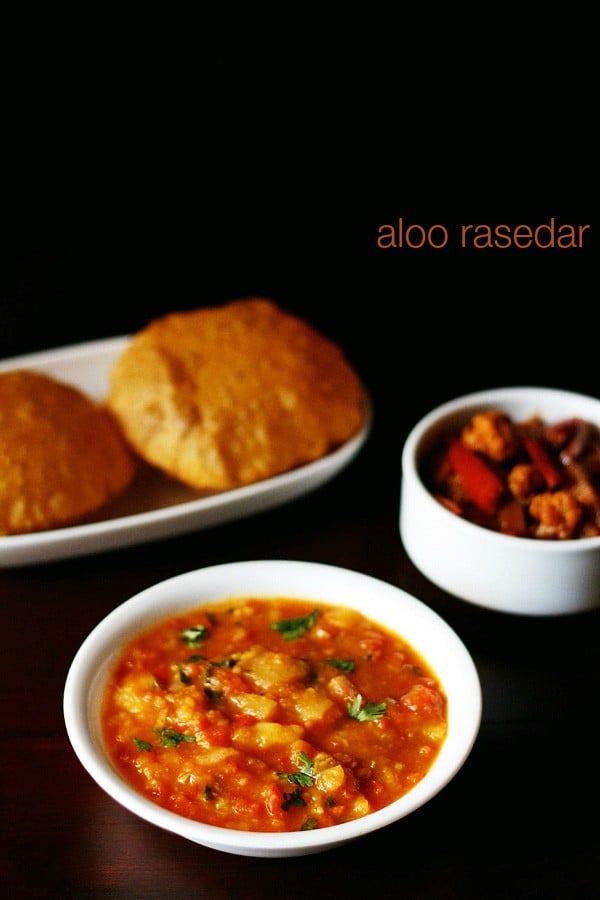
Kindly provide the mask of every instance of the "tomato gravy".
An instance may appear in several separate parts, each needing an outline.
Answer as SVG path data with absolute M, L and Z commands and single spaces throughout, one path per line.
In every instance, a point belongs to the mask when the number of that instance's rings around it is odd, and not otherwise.
M 249 597 L 226 600 L 166 619 L 131 641 L 120 655 L 105 692 L 102 713 L 104 736 L 109 754 L 124 778 L 141 794 L 174 813 L 212 825 L 251 831 L 280 832 L 327 827 L 362 817 L 387 805 L 406 793 L 423 778 L 437 757 L 447 732 L 447 703 L 443 688 L 425 660 L 400 637 L 352 609 L 286 597 L 271 599 Z

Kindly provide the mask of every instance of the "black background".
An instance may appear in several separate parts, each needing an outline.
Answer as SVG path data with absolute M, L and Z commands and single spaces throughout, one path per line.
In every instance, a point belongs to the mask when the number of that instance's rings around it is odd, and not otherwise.
M 167 33 L 161 43 L 142 26 L 135 43 L 115 37 L 102 49 L 80 43 L 29 71 L 38 43 L 8 72 L 6 148 L 0 216 L 0 357 L 134 331 L 162 312 L 221 303 L 240 296 L 264 295 L 310 320 L 344 346 L 381 403 L 381 417 L 407 424 L 429 406 L 460 393 L 497 384 L 538 383 L 597 392 L 594 191 L 595 182 L 591 55 L 586 50 L 587 27 L 584 21 L 491 22 L 458 43 L 444 31 L 458 21 L 438 19 L 436 33 L 407 19 L 393 29 L 371 22 L 361 42 L 320 33 L 297 45 L 265 36 L 252 41 L 241 23 L 237 41 L 221 30 Z M 588 225 L 582 249 L 461 249 L 458 238 L 461 224 L 540 225 L 553 219 L 559 224 Z M 445 249 L 378 249 L 377 229 L 402 217 L 405 223 L 446 226 L 449 238 Z

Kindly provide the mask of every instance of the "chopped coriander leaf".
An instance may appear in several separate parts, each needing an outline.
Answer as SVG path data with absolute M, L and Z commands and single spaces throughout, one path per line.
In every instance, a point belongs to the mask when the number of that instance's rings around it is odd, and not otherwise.
M 206 626 L 200 625 L 192 626 L 180 632 L 180 638 L 191 647 L 197 647 L 201 641 L 205 640 L 208 636 L 208 630 Z
M 159 736 L 161 747 L 166 748 L 174 747 L 183 741 L 193 743 L 196 739 L 194 735 L 186 735 L 170 727 L 165 727 L 161 729 L 154 729 L 155 733 Z
M 313 784 L 314 776 L 303 772 L 289 773 L 278 772 L 277 774 L 281 777 L 286 778 L 289 782 L 303 786 L 310 786 Z
M 320 611 L 316 609 L 304 616 L 281 620 L 271 623 L 271 630 L 281 632 L 285 641 L 289 641 L 296 640 L 305 635 L 316 623 Z
M 299 754 L 303 764 L 300 768 L 298 772 L 291 773 L 277 772 L 278 776 L 285 778 L 291 783 L 303 786 L 311 786 L 314 781 L 314 775 L 313 771 L 314 763 L 303 751 Z
M 384 702 L 378 704 L 368 701 L 361 710 L 362 701 L 362 697 L 359 693 L 352 702 L 348 704 L 347 708 L 349 717 L 362 722 L 367 721 L 374 721 L 384 716 L 387 704 Z
M 133 740 L 136 745 L 140 750 L 148 752 L 153 749 L 153 745 L 145 740 L 138 739 L 134 737 Z
M 218 704 L 222 700 L 223 696 L 223 691 L 213 689 L 209 686 L 205 685 L 204 688 L 204 694 L 209 700 L 215 704 Z
M 317 821 L 315 818 L 311 817 L 304 822 L 300 828 L 300 832 L 301 831 L 313 830 L 317 828 Z
M 281 805 L 282 810 L 288 810 L 291 806 L 300 807 L 307 806 L 302 796 L 300 789 L 296 789 L 290 794 L 284 792 L 284 801 Z
M 355 671 L 355 664 L 354 660 L 350 659 L 342 659 L 328 658 L 327 663 L 340 671 L 349 672 L 351 673 Z
M 311 773 L 314 767 L 314 763 L 303 750 L 298 754 L 303 764 L 300 770 L 305 773 Z
M 186 684 L 190 684 L 192 680 L 188 674 L 185 671 L 182 666 L 179 666 L 179 676 L 181 683 Z

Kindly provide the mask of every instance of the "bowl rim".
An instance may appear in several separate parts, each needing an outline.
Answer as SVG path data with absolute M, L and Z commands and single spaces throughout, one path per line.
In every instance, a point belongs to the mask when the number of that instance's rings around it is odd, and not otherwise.
M 483 542 L 504 545 L 509 549 L 517 545 L 528 548 L 534 555 L 583 553 L 600 548 L 600 536 L 553 541 L 535 540 L 531 538 L 504 534 L 486 528 L 454 514 L 435 499 L 422 480 L 419 465 L 419 456 L 423 442 L 447 419 L 468 415 L 478 407 L 489 406 L 490 402 L 515 399 L 561 399 L 598 406 L 597 424 L 600 429 L 600 398 L 560 388 L 515 385 L 485 389 L 457 397 L 444 402 L 426 413 L 410 430 L 404 443 L 401 456 L 401 478 L 412 478 L 422 500 L 433 514 L 448 522 L 452 521 L 459 532 L 463 531 L 466 536 L 476 537 Z
M 329 564 L 291 560 L 264 559 L 219 564 L 185 572 L 152 585 L 117 606 L 96 625 L 80 645 L 67 672 L 63 696 L 63 713 L 68 737 L 79 761 L 100 787 L 120 805 L 154 825 L 214 849 L 251 856 L 288 856 L 319 852 L 374 831 L 405 817 L 435 796 L 452 780 L 469 756 L 479 733 L 482 715 L 482 690 L 476 666 L 462 639 L 435 610 L 397 586 L 361 572 Z M 250 595 L 252 588 L 245 592 L 239 588 L 219 593 L 215 587 L 244 578 L 274 585 L 263 596 L 309 596 L 328 605 L 355 606 L 371 619 L 404 636 L 404 630 L 381 618 L 381 610 L 389 608 L 390 619 L 407 619 L 409 634 L 431 634 L 431 652 L 406 638 L 436 670 L 441 666 L 428 659 L 432 655 L 440 657 L 442 642 L 448 655 L 446 678 L 439 678 L 448 695 L 449 732 L 429 773 L 405 795 L 382 809 L 357 820 L 314 831 L 277 833 L 244 831 L 199 823 L 160 807 L 128 785 L 110 761 L 99 732 L 99 699 L 110 670 L 126 640 L 178 609 L 183 610 L 206 605 L 213 600 L 191 598 L 188 591 L 213 584 L 214 603 L 228 596 Z M 376 614 L 370 614 L 357 599 L 359 592 L 367 590 Z M 340 583 L 340 600 L 331 600 L 332 585 Z M 457 706 L 458 680 L 464 692 Z M 327 589 L 319 590 L 319 582 L 325 582 Z M 288 591 L 287 586 L 296 584 L 300 587 Z

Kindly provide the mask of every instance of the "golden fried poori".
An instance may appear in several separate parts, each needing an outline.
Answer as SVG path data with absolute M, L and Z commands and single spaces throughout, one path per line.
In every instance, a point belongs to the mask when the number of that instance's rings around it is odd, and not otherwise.
M 271 299 L 247 298 L 216 307 L 168 314 L 153 321 L 131 338 L 111 369 L 107 404 L 134 450 L 147 462 L 194 488 L 221 490 L 253 483 L 318 459 L 356 434 L 365 420 L 365 395 L 361 382 L 339 347 L 303 320 L 282 310 Z
M 132 480 L 136 467 L 135 460 L 110 412 L 67 384 L 35 371 L 14 370 L 0 373 L 0 535 L 28 533 L 75 523 L 101 509 L 108 501 L 122 492 Z

